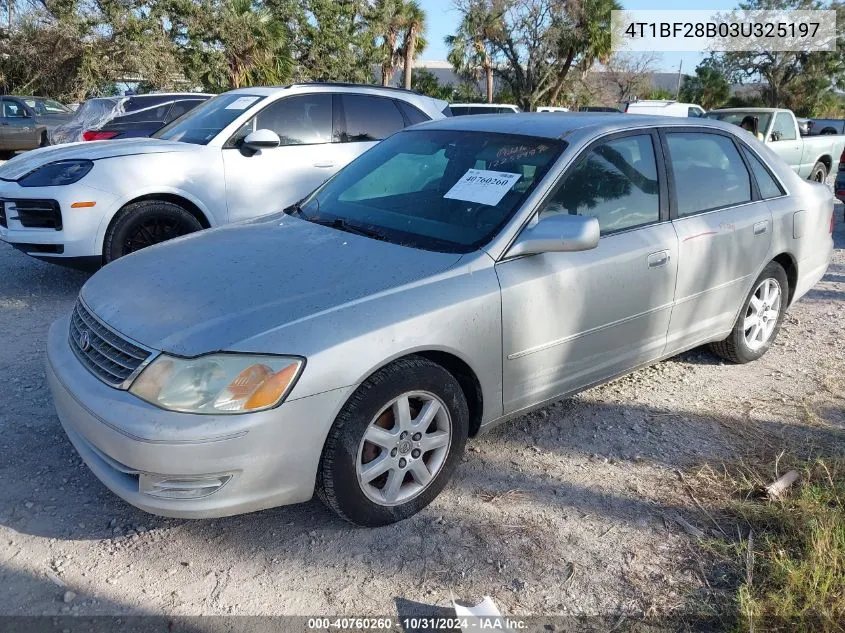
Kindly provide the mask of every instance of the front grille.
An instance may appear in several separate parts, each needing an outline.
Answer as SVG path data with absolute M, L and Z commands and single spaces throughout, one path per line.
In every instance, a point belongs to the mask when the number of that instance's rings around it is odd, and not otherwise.
M 94 374 L 104 382 L 114 387 L 121 387 L 152 353 L 128 341 L 121 335 L 104 325 L 78 299 L 70 321 L 69 336 L 71 348 L 82 363 Z
M 8 227 L 6 215 L 6 211 L 5 202 L 2 200 L 0 200 L 0 226 L 6 228 Z
M 62 230 L 62 215 L 58 202 L 54 200 L 46 200 L 23 199 L 14 201 L 18 219 L 24 228 L 41 228 L 58 230 Z

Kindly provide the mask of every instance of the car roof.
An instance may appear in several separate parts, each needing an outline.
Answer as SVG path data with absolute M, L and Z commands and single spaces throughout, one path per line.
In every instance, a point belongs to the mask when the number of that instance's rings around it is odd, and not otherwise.
M 510 108 L 517 107 L 513 104 L 487 103 L 486 103 L 453 103 L 449 106 L 451 107 L 506 107 Z
M 723 112 L 727 113 L 736 112 L 752 112 L 769 113 L 784 110 L 786 109 L 777 108 L 755 107 L 739 107 L 737 108 L 720 108 L 711 110 L 710 112 Z
M 452 117 L 418 124 L 414 129 L 430 129 L 513 134 L 553 139 L 561 139 L 577 132 L 600 134 L 639 128 L 664 127 L 707 127 L 717 129 L 735 131 L 737 126 L 715 120 L 698 118 L 693 119 L 653 115 L 641 115 L 622 113 L 566 112 L 554 117 L 545 116 L 541 113 L 501 114 L 478 115 L 473 117 Z

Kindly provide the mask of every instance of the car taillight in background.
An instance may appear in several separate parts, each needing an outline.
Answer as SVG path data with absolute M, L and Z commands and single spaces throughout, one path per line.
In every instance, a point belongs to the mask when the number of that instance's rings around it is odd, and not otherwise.
M 845 170 L 845 148 L 844 148 L 839 160 L 839 169 L 840 171 Z
M 88 141 L 107 140 L 113 138 L 119 133 L 115 131 L 101 131 L 89 130 L 82 133 L 82 137 L 84 141 Z

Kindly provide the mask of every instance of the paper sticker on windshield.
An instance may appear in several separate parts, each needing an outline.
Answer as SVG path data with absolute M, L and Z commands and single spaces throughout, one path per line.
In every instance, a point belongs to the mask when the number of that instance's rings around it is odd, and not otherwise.
M 249 97 L 241 97 L 237 99 L 225 107 L 226 110 L 244 110 L 253 104 L 260 98 L 258 97 L 247 96 Z
M 475 169 L 469 169 L 464 175 L 443 197 L 446 198 L 479 203 L 492 206 L 496 206 L 522 175 L 521 174 Z

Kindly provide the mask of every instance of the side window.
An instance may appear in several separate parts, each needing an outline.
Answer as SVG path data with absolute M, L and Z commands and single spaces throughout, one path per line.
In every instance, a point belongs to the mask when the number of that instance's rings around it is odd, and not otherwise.
M 2 100 L 3 108 L 3 116 L 7 118 L 21 118 L 25 117 L 25 110 L 19 103 L 9 100 Z
M 692 132 L 671 132 L 666 136 L 670 154 L 670 163 L 673 171 L 679 216 L 683 217 L 701 212 L 744 203 L 751 201 L 751 187 L 750 176 L 735 145 L 729 137 L 715 134 Z
M 332 120 L 333 116 L 332 95 L 325 92 L 284 98 L 270 104 L 244 125 L 225 146 L 230 147 L 234 146 L 251 132 L 258 129 L 268 129 L 278 133 L 282 145 L 298 145 L 332 143 Z
M 345 142 L 374 141 L 381 140 L 405 127 L 404 120 L 396 105 L 392 99 L 344 93 L 341 97 L 345 116 L 346 126 Z
M 791 115 L 787 112 L 781 112 L 776 115 L 773 126 L 772 133 L 773 141 L 777 135 L 777 140 L 795 140 L 796 138 L 795 126 Z
M 655 155 L 652 136 L 645 134 L 614 139 L 593 147 L 565 177 L 564 181 L 546 202 L 540 213 L 540 217 L 560 213 L 596 217 L 599 221 L 602 235 L 653 223 L 659 221 L 659 187 Z
M 689 107 L 688 110 L 688 117 L 702 117 L 704 113 L 700 108 L 694 107 Z
M 409 122 L 409 125 L 412 125 L 430 120 L 430 118 L 416 107 L 397 99 L 395 102 L 406 116 Z
M 767 199 L 777 197 L 784 195 L 784 191 L 757 156 L 748 150 L 744 150 L 745 155 L 750 165 L 759 189 L 762 198 Z
M 176 119 L 203 102 L 202 100 L 183 100 L 174 102 L 166 118 L 166 122 L 168 123 Z

